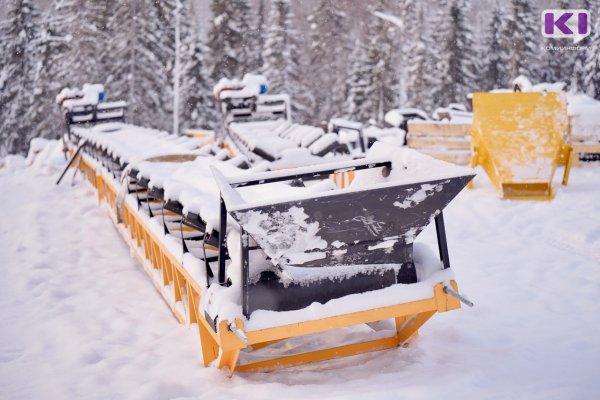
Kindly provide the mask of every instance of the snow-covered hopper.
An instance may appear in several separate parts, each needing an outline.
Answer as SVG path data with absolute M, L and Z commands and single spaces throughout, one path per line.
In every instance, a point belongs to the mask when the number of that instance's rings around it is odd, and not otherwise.
M 435 313 L 456 309 L 467 300 L 460 296 L 450 266 L 442 209 L 473 179 L 473 170 L 439 161 L 411 150 L 376 141 L 363 159 L 353 160 L 330 154 L 325 157 L 312 154 L 294 164 L 282 153 L 272 162 L 255 154 L 256 158 L 233 153 L 203 138 L 179 137 L 162 132 L 121 123 L 75 126 L 67 143 L 77 165 L 97 191 L 117 227 L 179 321 L 199 329 L 204 363 L 241 371 L 266 370 L 283 366 L 315 362 L 403 345 L 417 334 L 418 329 Z M 318 140 L 324 133 L 280 119 L 273 121 L 234 122 L 225 133 L 239 135 L 238 142 L 251 149 L 253 128 L 263 133 L 270 122 L 289 134 L 280 137 L 291 142 L 308 138 Z M 427 225 L 435 223 L 439 257 L 417 238 Z M 334 177 L 343 175 L 349 177 L 343 185 L 334 183 Z
M 563 94 L 556 92 L 525 92 L 521 93 L 473 93 L 473 105 L 474 115 L 472 127 L 472 145 L 473 153 L 472 166 L 481 165 L 500 192 L 503 198 L 524 199 L 549 199 L 553 197 L 552 180 L 557 164 L 567 162 L 569 147 L 565 140 L 568 134 L 568 124 L 566 100 Z M 565 179 L 568 175 L 569 164 L 565 169 Z
M 441 210 L 466 186 L 472 175 L 418 177 L 395 181 L 390 176 L 395 168 L 410 176 L 398 162 L 387 158 L 367 159 L 299 169 L 276 173 L 265 173 L 247 177 L 227 179 L 215 168 L 215 175 L 222 193 L 221 212 L 221 232 L 226 225 L 227 212 L 239 223 L 242 240 L 241 248 L 243 313 L 247 318 L 255 310 L 289 311 L 304 308 L 315 302 L 322 303 L 351 294 L 384 288 L 396 284 L 410 284 L 418 282 L 413 257 L 413 243 L 418 234 L 432 221 L 437 221 L 440 248 L 446 247 Z M 349 188 L 316 194 L 307 190 L 274 199 L 252 200 L 253 193 L 262 193 L 253 187 L 291 181 L 298 185 L 345 170 L 355 170 L 356 178 Z M 249 241 L 254 242 L 275 267 L 262 270 L 250 266 Z M 219 264 L 221 283 L 225 283 L 225 262 Z M 251 192 L 244 198 L 244 188 Z M 220 248 L 223 256 L 225 248 L 224 243 Z

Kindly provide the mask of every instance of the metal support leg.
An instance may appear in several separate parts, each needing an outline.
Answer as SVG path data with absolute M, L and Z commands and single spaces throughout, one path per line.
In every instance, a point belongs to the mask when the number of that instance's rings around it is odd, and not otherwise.
M 445 269 L 450 268 L 450 265 L 448 252 L 443 214 L 441 211 L 435 218 L 436 230 L 438 244 L 438 248 L 440 256 L 440 258 L 443 263 Z
M 243 313 L 247 318 L 249 315 L 249 293 L 248 289 L 249 275 L 249 249 L 248 242 L 249 240 L 248 235 L 243 228 L 240 227 L 241 254 L 242 264 L 242 270 L 240 271 L 242 275 L 242 308 Z
M 220 214 L 219 237 L 218 260 L 219 269 L 218 274 L 219 285 L 224 285 L 226 282 L 225 272 L 226 250 L 226 239 L 227 217 L 227 211 L 225 203 L 222 197 L 220 199 Z
M 56 183 L 56 185 L 58 185 L 72 164 L 77 158 L 81 150 L 87 145 L 87 141 L 85 139 L 79 146 L 75 152 L 72 157 L 58 179 Z

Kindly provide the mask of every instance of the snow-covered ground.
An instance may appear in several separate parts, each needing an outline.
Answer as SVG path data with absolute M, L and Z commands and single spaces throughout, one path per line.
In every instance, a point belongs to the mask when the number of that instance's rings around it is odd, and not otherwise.
M 438 315 L 425 325 L 419 338 L 409 347 L 269 373 L 238 374 L 229 380 L 224 372 L 201 366 L 198 334 L 179 325 L 141 267 L 130 256 L 129 250 L 97 202 L 94 191 L 80 179 L 70 187 L 70 176 L 58 187 L 54 186 L 58 169 L 41 165 L 26 168 L 24 159 L 10 158 L 0 168 L 0 327 L 0 399 L 75 399 L 266 398 L 299 399 L 321 398 L 516 399 L 596 399 L 600 388 L 600 340 L 600 168 L 574 169 L 568 188 L 559 187 L 559 171 L 555 178 L 556 198 L 550 202 L 501 201 L 481 170 L 472 190 L 465 190 L 445 211 L 450 257 L 461 291 L 476 303 L 475 307 Z M 434 243 L 434 229 L 428 229 L 418 239 Z

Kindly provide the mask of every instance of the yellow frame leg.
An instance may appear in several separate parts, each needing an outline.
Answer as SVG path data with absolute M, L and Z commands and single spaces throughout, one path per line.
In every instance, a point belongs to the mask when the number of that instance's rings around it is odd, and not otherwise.
M 569 178 L 571 169 L 573 162 L 574 153 L 573 148 L 572 146 L 568 146 L 567 151 L 565 167 L 563 175 L 562 184 L 565 187 L 568 183 Z

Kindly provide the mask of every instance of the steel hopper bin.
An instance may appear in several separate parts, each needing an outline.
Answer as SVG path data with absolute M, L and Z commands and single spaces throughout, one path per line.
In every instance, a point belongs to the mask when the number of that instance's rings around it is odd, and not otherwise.
M 269 202 L 254 203 L 245 201 L 238 192 L 241 188 L 278 182 L 296 182 L 327 178 L 329 174 L 345 171 L 378 170 L 385 176 L 394 168 L 403 168 L 388 160 L 362 160 L 313 168 L 261 174 L 251 179 L 238 180 L 225 178 L 216 168 L 213 172 L 221 190 L 221 232 L 225 232 L 227 213 L 240 225 L 242 241 L 242 297 L 243 311 L 246 316 L 259 309 L 285 311 L 303 308 L 315 302 L 323 303 L 346 295 L 379 289 L 399 283 L 408 284 L 418 281 L 413 256 L 413 241 L 430 222 L 436 221 L 440 254 L 445 267 L 449 267 L 442 212 L 445 207 L 468 183 L 474 176 L 469 169 L 462 168 L 463 174 L 404 182 L 387 182 L 330 191 L 312 196 Z M 248 254 L 252 249 L 250 238 L 278 268 L 251 277 Z M 220 281 L 225 284 L 224 261 L 219 268 Z M 334 277 L 327 273 L 333 270 L 338 272 Z M 224 237 L 220 250 L 225 253 Z
M 528 92 L 524 93 L 474 93 L 473 98 L 474 115 L 472 127 L 472 144 L 473 150 L 471 166 L 481 165 L 503 198 L 520 199 L 549 199 L 553 198 L 552 181 L 556 166 L 568 157 L 569 147 L 564 140 L 568 130 L 568 122 L 566 100 L 562 93 L 554 92 Z M 569 165 L 565 169 L 565 179 L 568 175 Z

